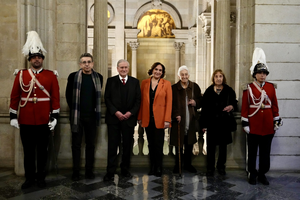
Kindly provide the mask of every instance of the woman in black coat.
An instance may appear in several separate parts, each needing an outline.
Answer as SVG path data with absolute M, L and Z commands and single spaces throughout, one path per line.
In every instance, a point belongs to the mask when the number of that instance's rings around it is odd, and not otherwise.
M 184 169 L 192 173 L 196 173 L 198 171 L 191 165 L 192 159 L 192 154 L 193 146 L 197 141 L 196 134 L 198 121 L 198 115 L 197 110 L 201 107 L 200 103 L 202 98 L 201 94 L 201 90 L 197 83 L 193 82 L 189 80 L 189 72 L 187 66 L 181 66 L 178 70 L 178 75 L 180 80 L 172 86 L 173 101 L 172 108 L 172 125 L 170 137 L 170 145 L 174 146 L 176 147 L 175 164 L 173 171 L 173 173 L 179 173 L 179 156 L 178 147 L 180 146 L 181 157 L 180 161 L 181 166 L 184 165 Z M 183 152 L 183 144 L 184 146 L 184 155 Z
M 237 106 L 236 96 L 235 92 L 231 87 L 226 84 L 226 79 L 224 73 L 219 69 L 214 71 L 212 78 L 212 85 L 207 88 L 203 96 L 202 103 L 201 118 L 200 122 L 203 132 L 207 131 L 207 176 L 214 176 L 215 164 L 215 151 L 217 144 L 219 147 L 219 154 L 217 164 L 217 168 L 220 175 L 226 175 L 225 168 L 227 152 L 227 145 L 232 143 L 232 139 L 230 123 L 230 117 L 229 115 L 230 111 L 236 110 Z

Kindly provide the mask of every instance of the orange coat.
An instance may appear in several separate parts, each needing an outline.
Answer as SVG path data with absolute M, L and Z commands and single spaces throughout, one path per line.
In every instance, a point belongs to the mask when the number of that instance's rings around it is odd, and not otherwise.
M 172 101 L 172 91 L 171 84 L 169 81 L 162 79 L 161 78 L 157 87 L 153 104 L 153 112 L 155 124 L 157 129 L 163 129 L 164 127 L 164 122 L 170 122 L 171 124 Z M 148 127 L 150 119 L 150 105 L 149 107 L 150 101 L 149 94 L 151 77 L 142 81 L 141 88 L 141 103 L 138 117 L 139 118 L 137 119 L 142 121 L 141 127 Z

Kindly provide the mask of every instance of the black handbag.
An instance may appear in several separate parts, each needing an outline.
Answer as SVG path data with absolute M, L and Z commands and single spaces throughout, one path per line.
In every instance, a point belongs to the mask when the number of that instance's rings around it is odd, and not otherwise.
M 229 120 L 228 125 L 231 132 L 233 132 L 237 130 L 237 125 L 234 115 L 232 111 L 228 112 L 229 117 L 228 115 L 228 118 Z

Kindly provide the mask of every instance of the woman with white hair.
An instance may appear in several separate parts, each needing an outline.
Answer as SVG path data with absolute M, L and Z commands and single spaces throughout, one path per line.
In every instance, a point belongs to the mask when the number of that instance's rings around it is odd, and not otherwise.
M 179 159 L 178 148 L 180 148 L 180 154 L 183 155 L 181 161 L 181 166 L 186 170 L 192 173 L 196 173 L 197 171 L 191 164 L 192 152 L 193 148 L 193 144 L 197 142 L 196 135 L 196 125 L 198 122 L 198 116 L 197 111 L 201 106 L 200 102 L 202 98 L 201 93 L 200 87 L 196 83 L 189 80 L 189 76 L 190 76 L 188 68 L 185 66 L 181 66 L 178 70 L 178 76 L 180 79 L 176 84 L 172 85 L 173 98 L 172 111 L 172 126 L 170 138 L 170 145 L 176 146 L 176 154 L 175 165 L 172 173 L 179 173 Z M 183 153 L 183 144 L 184 146 L 184 156 Z

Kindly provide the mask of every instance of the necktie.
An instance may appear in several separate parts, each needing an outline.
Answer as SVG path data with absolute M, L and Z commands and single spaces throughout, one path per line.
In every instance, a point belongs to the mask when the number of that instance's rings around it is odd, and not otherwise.
M 122 79 L 122 82 L 124 86 L 125 84 L 125 79 Z

